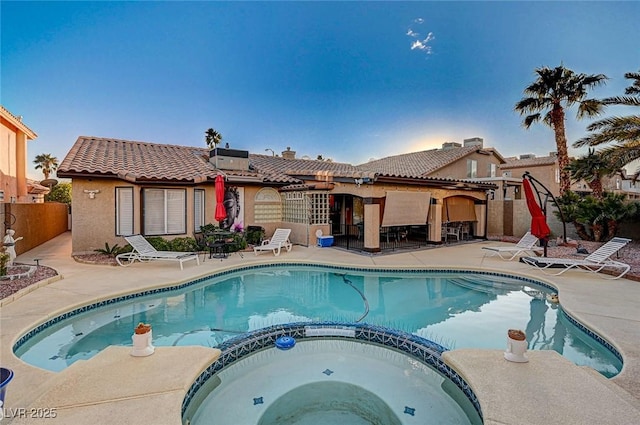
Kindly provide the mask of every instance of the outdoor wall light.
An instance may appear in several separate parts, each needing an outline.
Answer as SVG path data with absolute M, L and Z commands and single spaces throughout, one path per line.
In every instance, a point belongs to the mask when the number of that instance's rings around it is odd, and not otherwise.
M 95 195 L 101 191 L 99 190 L 86 190 L 85 188 L 84 193 L 89 193 L 89 199 L 95 199 Z
M 358 187 L 363 183 L 363 179 L 355 179 L 354 181 L 357 187 Z

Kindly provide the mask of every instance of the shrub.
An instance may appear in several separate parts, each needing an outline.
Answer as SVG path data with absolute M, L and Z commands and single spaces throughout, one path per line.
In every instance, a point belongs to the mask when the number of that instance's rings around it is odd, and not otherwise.
M 94 251 L 114 257 L 121 253 L 130 251 L 130 246 L 129 248 L 125 247 L 121 247 L 117 244 L 116 244 L 111 247 L 105 241 L 105 247 L 101 249 L 98 249 L 94 250 Z

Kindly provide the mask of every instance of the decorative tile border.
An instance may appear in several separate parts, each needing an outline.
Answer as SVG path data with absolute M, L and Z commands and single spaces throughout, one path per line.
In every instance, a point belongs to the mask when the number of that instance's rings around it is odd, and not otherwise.
M 623 358 L 621 354 L 613 345 L 596 333 L 582 324 L 562 309 L 561 312 L 568 321 L 574 325 L 587 334 L 587 335 L 595 340 L 605 347 L 620 360 L 621 363 L 624 363 Z
M 189 389 L 183 400 L 181 413 L 183 417 L 197 392 L 206 382 L 222 369 L 249 355 L 266 348 L 273 348 L 276 339 L 282 336 L 289 336 L 298 340 L 327 338 L 354 339 L 398 350 L 430 366 L 442 375 L 456 384 L 469 400 L 482 419 L 482 412 L 478 399 L 468 383 L 441 359 L 441 354 L 448 350 L 439 344 L 415 335 L 380 326 L 337 322 L 325 322 L 313 323 L 303 322 L 272 326 L 238 336 L 226 341 L 218 347 L 222 352 L 219 358 L 204 370 L 196 379 Z M 307 330 L 316 328 L 354 329 L 356 337 L 340 336 L 320 336 L 312 333 L 308 337 Z

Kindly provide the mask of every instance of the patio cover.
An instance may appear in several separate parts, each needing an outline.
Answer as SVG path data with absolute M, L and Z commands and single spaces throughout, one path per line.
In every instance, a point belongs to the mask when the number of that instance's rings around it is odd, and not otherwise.
M 431 194 L 430 192 L 386 191 L 386 197 L 383 218 L 381 226 L 385 227 L 392 226 L 417 225 L 424 225 L 427 223 Z
M 443 205 L 443 221 L 452 222 L 470 222 L 477 221 L 475 210 L 474 201 L 471 199 L 458 196 L 452 196 L 454 197 L 445 198 Z

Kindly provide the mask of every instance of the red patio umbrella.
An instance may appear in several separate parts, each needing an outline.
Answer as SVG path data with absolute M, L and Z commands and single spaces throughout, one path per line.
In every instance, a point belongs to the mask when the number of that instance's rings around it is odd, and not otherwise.
M 215 212 L 215 221 L 222 222 L 227 216 L 225 207 L 224 206 L 224 194 L 225 190 L 224 183 L 224 177 L 219 174 L 215 180 L 216 207 Z
M 528 208 L 532 217 L 531 224 L 531 233 L 543 241 L 545 249 L 545 257 L 546 255 L 546 239 L 550 236 L 551 232 L 546 220 L 546 218 L 540 206 L 535 199 L 529 180 L 525 178 L 523 181 L 523 187 Z

